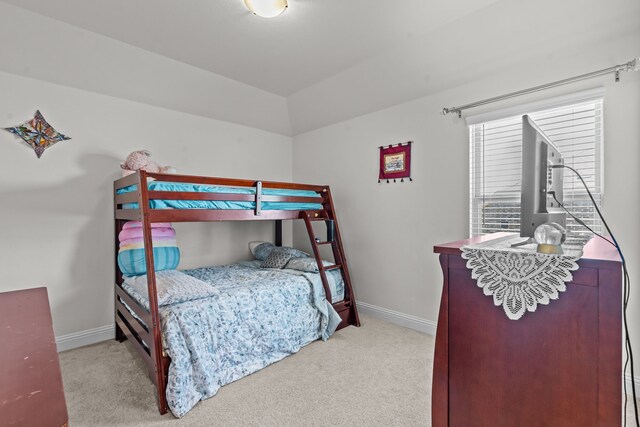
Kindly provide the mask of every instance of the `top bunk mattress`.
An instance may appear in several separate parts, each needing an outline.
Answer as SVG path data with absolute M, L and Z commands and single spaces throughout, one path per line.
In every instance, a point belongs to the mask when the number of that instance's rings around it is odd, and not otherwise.
M 183 209 L 248 210 L 256 209 L 255 202 L 249 201 L 187 200 L 154 199 L 149 201 L 150 209 Z M 251 195 L 255 194 L 255 189 L 247 187 L 243 188 L 184 183 L 180 183 L 161 181 L 152 181 L 147 184 L 150 191 L 200 192 L 231 194 L 244 194 Z M 262 205 L 262 210 L 319 210 L 323 209 L 322 203 L 314 203 L 274 202 L 264 201 Z M 318 197 L 317 192 L 306 190 L 280 189 L 263 189 L 261 194 L 272 196 L 313 197 Z M 118 190 L 116 194 L 121 194 L 136 191 L 137 185 L 132 185 Z M 123 204 L 123 209 L 138 209 L 138 203 Z

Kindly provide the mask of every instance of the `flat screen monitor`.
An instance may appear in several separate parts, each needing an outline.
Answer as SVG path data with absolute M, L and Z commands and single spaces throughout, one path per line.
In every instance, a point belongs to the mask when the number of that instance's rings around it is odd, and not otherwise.
M 535 229 L 540 225 L 549 222 L 556 222 L 566 229 L 566 213 L 556 200 L 563 204 L 563 168 L 553 168 L 552 165 L 563 165 L 562 155 L 556 144 L 544 133 L 528 115 L 523 115 L 522 120 L 522 168 L 521 191 L 520 232 L 521 236 L 533 238 Z

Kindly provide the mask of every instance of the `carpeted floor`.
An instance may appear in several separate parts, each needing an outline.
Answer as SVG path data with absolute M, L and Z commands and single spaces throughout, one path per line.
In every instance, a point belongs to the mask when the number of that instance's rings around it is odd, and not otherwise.
M 364 316 L 360 328 L 349 327 L 339 331 L 328 341 L 311 343 L 298 353 L 245 378 L 221 388 L 217 395 L 196 405 L 186 416 L 179 420 L 180 426 L 320 426 L 391 425 L 424 426 L 428 423 L 430 399 L 430 375 L 433 351 L 433 339 L 429 336 Z M 71 426 L 159 426 L 177 422 L 171 413 L 160 417 L 155 402 L 154 387 L 146 375 L 143 363 L 129 344 L 110 341 L 61 353 L 60 359 Z
M 430 391 L 433 344 L 432 337 L 369 317 L 362 317 L 362 328 L 349 327 L 337 332 L 328 342 L 315 342 L 304 348 L 300 352 L 254 374 L 221 388 L 217 395 L 196 405 L 184 418 L 178 420 L 169 413 L 161 417 L 157 411 L 153 386 L 145 373 L 144 365 L 130 345 L 110 341 L 61 353 L 60 357 L 70 422 L 73 427 L 96 426 L 159 426 L 172 424 L 184 426 L 430 426 Z M 632 426 L 632 405 L 628 406 L 628 425 Z

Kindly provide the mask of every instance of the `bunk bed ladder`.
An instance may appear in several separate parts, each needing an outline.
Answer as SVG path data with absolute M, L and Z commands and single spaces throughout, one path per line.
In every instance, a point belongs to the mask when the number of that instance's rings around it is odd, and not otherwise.
M 327 300 L 331 301 L 332 297 L 327 277 L 327 271 L 336 270 L 340 270 L 344 283 L 345 291 L 344 300 L 333 305 L 344 320 L 338 328 L 348 325 L 360 326 L 359 318 L 356 306 L 348 270 L 336 219 L 331 217 L 326 210 L 319 213 L 314 213 L 314 216 L 310 216 L 308 212 L 303 212 L 302 217 L 305 223 L 322 282 Z M 324 266 L 320 252 L 319 245 L 331 245 L 334 258 L 335 264 L 330 266 Z M 314 221 L 324 221 L 328 226 L 327 240 L 322 241 L 315 235 L 312 224 Z M 344 316 L 343 312 L 347 310 L 349 311 Z

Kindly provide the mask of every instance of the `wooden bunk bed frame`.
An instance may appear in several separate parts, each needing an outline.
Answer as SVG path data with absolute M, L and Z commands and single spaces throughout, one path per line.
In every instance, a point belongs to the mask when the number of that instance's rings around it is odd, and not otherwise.
M 340 269 L 345 283 L 345 298 L 333 306 L 342 319 L 337 329 L 351 325 L 360 326 L 356 304 L 329 186 L 180 175 L 158 174 L 140 171 L 114 181 L 115 257 L 115 338 L 120 342 L 128 339 L 146 363 L 150 379 L 156 387 L 159 413 L 164 414 L 168 411 L 166 390 L 170 360 L 163 351 L 161 324 L 158 309 L 151 229 L 151 222 L 189 222 L 267 220 L 275 221 L 275 245 L 282 246 L 282 221 L 300 219 L 305 222 L 327 299 L 331 302 L 331 292 L 327 281 L 326 270 Z M 123 276 L 117 261 L 119 243 L 118 236 L 126 221 L 141 221 L 146 260 L 149 310 L 141 305 L 122 288 Z M 232 201 L 255 202 L 255 210 L 204 209 L 151 209 L 149 201 L 156 199 L 181 200 Z M 255 189 L 255 194 L 244 194 L 205 192 L 148 191 L 147 178 L 153 178 L 158 181 L 250 188 Z M 320 210 L 261 210 L 262 202 L 319 203 L 324 207 Z M 331 241 L 322 241 L 314 236 L 312 221 L 332 221 L 335 236 Z M 280 196 L 262 195 L 262 188 L 279 189 L 310 190 L 317 193 L 317 197 Z M 336 266 L 324 267 L 319 250 L 319 245 L 331 244 Z M 118 190 L 136 184 L 136 191 L 118 194 Z M 122 204 L 137 203 L 138 209 L 123 209 Z M 124 304 L 134 312 L 138 318 L 134 317 Z

